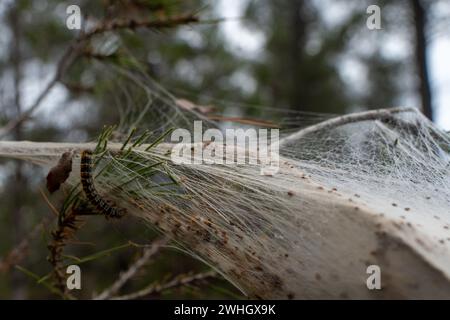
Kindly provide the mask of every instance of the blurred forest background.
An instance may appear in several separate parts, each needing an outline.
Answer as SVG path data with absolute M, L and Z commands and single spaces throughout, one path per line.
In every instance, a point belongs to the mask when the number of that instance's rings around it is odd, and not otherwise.
M 428 117 L 436 120 L 434 88 L 430 79 L 430 47 L 435 40 L 448 35 L 450 23 L 450 0 L 361 1 L 357 0 L 225 0 L 217 1 L 195 0 L 106 0 L 100 1 L 0 0 L 0 127 L 22 116 L 35 101 L 58 68 L 58 62 L 79 31 L 66 28 L 66 8 L 72 4 L 79 5 L 85 20 L 93 24 L 114 19 L 169 19 L 173 17 L 199 17 L 164 27 L 122 28 L 114 32 L 121 37 L 122 45 L 144 64 L 149 75 L 176 96 L 203 105 L 251 106 L 251 116 L 262 112 L 259 106 L 300 111 L 338 114 L 367 109 L 384 108 L 398 105 L 420 107 Z M 45 258 L 48 254 L 49 231 L 53 226 L 44 217 L 52 217 L 46 199 L 57 206 L 62 202 L 58 196 L 45 196 L 45 172 L 40 168 L 16 161 L 0 160 L 0 298 L 58 298 L 36 281 L 25 269 L 40 277 L 51 271 L 51 266 Z M 117 120 L 110 107 L 110 102 L 90 67 L 94 59 L 107 59 L 123 66 L 119 50 L 103 56 L 92 54 L 87 46 L 75 63 L 56 79 L 55 85 L 32 114 L 1 138 L 7 140 L 56 141 L 87 141 L 93 139 L 107 120 L 110 124 Z M 151 228 L 132 218 L 112 223 L 93 218 L 77 235 L 77 242 L 70 245 L 69 252 L 81 257 L 121 246 L 131 240 L 137 243 L 149 243 L 158 236 Z M 208 267 L 176 250 L 163 249 L 124 287 L 122 292 L 132 292 L 157 281 L 162 284 L 178 278 L 204 272 Z M 72 292 L 75 297 L 88 298 L 108 287 L 128 265 L 142 254 L 142 248 L 126 246 L 82 265 L 83 290 Z M 244 298 L 241 294 L 224 280 L 215 278 L 184 285 L 178 285 L 149 294 L 146 298 Z M 367 7 L 374 3 L 382 8 L 382 30 L 370 30 L 366 27 Z

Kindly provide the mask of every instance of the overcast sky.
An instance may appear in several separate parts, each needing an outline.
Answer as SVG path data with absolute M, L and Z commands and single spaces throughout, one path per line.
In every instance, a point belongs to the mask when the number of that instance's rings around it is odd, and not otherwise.
M 450 131 L 450 30 L 439 30 L 434 33 L 429 46 L 429 62 L 431 83 L 434 100 L 435 119 L 437 124 L 442 128 Z M 228 40 L 235 49 L 240 51 L 249 55 L 257 55 L 258 50 L 260 50 L 264 40 L 261 34 L 248 31 L 240 20 L 231 19 L 224 23 L 222 27 Z M 320 13 L 325 20 L 331 24 L 339 24 L 349 12 L 348 6 L 344 3 L 340 1 L 324 0 L 313 0 L 320 6 L 324 8 Z M 387 54 L 396 55 L 408 54 L 408 41 L 392 30 L 375 31 L 376 32 L 391 32 L 384 45 L 384 50 Z M 220 0 L 217 10 L 219 14 L 225 17 L 233 18 L 242 16 L 242 11 L 248 0 Z M 354 61 L 348 60 L 343 65 L 346 70 L 342 71 L 343 76 L 350 78 L 352 85 L 363 84 L 363 80 L 358 72 L 361 68 Z M 409 96 L 403 96 L 399 105 L 404 106 L 418 106 L 419 101 Z M 445 14 L 450 16 L 450 6 L 445 5 L 436 9 L 441 11 L 441 14 Z

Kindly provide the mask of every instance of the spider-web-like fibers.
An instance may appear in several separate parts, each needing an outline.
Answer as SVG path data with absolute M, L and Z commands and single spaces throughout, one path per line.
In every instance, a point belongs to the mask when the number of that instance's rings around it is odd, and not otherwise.
M 422 282 L 436 281 L 435 276 L 424 274 L 417 278 L 413 267 L 409 265 L 392 267 L 402 255 L 407 255 L 404 263 L 417 263 L 425 261 L 446 278 L 450 271 L 449 240 L 450 213 L 448 136 L 438 130 L 418 112 L 406 110 L 384 119 L 357 121 L 313 132 L 281 145 L 280 171 L 272 176 L 261 175 L 260 166 L 244 164 L 212 165 L 174 165 L 167 154 L 170 145 L 164 144 L 150 151 L 135 150 L 133 160 L 138 167 L 131 171 L 124 165 L 125 159 L 110 158 L 114 168 L 98 178 L 96 182 L 101 192 L 112 195 L 133 214 L 138 215 L 178 241 L 184 249 L 216 268 L 244 292 L 250 296 L 268 298 L 331 297 L 365 297 L 370 294 L 365 285 L 367 264 L 382 265 L 383 271 L 395 278 L 405 268 L 413 268 L 403 282 L 392 281 L 388 287 L 388 296 L 406 295 L 406 288 L 421 288 L 411 291 L 410 296 L 421 296 L 422 292 L 448 295 L 445 281 L 445 288 L 428 287 Z M 147 179 L 135 179 L 118 193 L 111 192 L 115 186 L 136 177 L 136 171 L 158 159 L 167 159 L 167 170 L 180 182 L 179 186 L 160 187 L 167 177 L 162 171 L 152 178 L 154 186 L 148 184 Z M 386 255 L 399 246 L 405 244 L 409 249 L 389 260 Z M 386 246 L 383 236 L 387 233 L 391 238 Z M 250 150 L 250 157 L 256 157 L 255 150 Z
M 113 199 L 116 204 L 127 209 L 128 213 L 141 217 L 175 240 L 183 249 L 214 267 L 250 297 L 273 298 L 332 298 L 341 297 L 362 298 L 385 297 L 448 297 L 450 293 L 449 277 L 450 273 L 450 212 L 449 137 L 416 111 L 407 109 L 372 117 L 354 115 L 349 121 L 333 119 L 295 133 L 282 133 L 278 174 L 261 176 L 260 165 L 239 164 L 207 165 L 178 165 L 171 162 L 170 144 L 162 144 L 145 152 L 146 145 L 135 149 L 125 158 L 113 152 L 106 154 L 95 169 L 98 173 L 105 164 L 110 167 L 95 179 L 96 187 L 100 193 Z M 156 89 L 152 89 L 153 101 L 167 105 L 182 121 L 178 125 L 188 124 L 196 115 L 176 107 L 175 102 Z M 366 267 L 376 265 L 382 269 L 383 291 L 368 291 Z M 56 161 L 57 155 L 20 155 L 42 164 Z M 162 160 L 168 162 L 162 166 L 155 166 L 156 172 L 150 177 L 141 174 L 145 169 Z M 71 183 L 79 182 L 79 161 L 75 157 Z M 179 185 L 170 184 L 168 173 L 178 181 Z M 248 150 L 249 158 L 256 157 L 257 149 Z M 144 130 L 149 122 L 141 121 L 138 126 Z

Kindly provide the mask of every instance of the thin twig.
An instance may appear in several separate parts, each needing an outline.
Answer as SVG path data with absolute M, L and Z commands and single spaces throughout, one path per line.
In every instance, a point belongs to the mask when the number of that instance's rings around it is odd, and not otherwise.
M 106 289 L 100 294 L 93 298 L 96 300 L 103 300 L 111 298 L 113 295 L 117 294 L 122 287 L 131 279 L 146 265 L 147 265 L 150 259 L 160 252 L 160 250 L 168 241 L 167 237 L 154 242 L 149 246 L 144 248 L 142 256 L 132 264 L 129 267 L 126 271 L 121 273 L 118 278 L 111 286 Z
M 43 100 L 60 80 L 65 71 L 69 68 L 79 55 L 78 51 L 81 44 L 77 39 L 68 47 L 62 56 L 58 63 L 55 73 L 50 81 L 40 94 L 32 105 L 16 119 L 12 120 L 0 129 L 0 138 L 2 138 L 8 134 L 18 126 L 27 120 L 31 118 L 32 115 L 40 105 Z
M 171 281 L 161 285 L 159 284 L 152 284 L 145 288 L 139 291 L 129 294 L 121 296 L 113 297 L 112 300 L 129 300 L 141 298 L 154 294 L 159 294 L 167 290 L 185 286 L 189 285 L 193 283 L 207 279 L 216 277 L 217 273 L 214 271 L 207 271 L 209 272 L 200 273 L 192 275 L 184 275 L 177 277 Z
M 58 217 L 59 213 L 58 211 L 51 202 L 45 194 L 43 190 L 40 188 L 39 187 L 39 191 L 41 195 L 55 217 Z
M 56 71 L 53 77 L 32 105 L 16 119 L 10 121 L 2 128 L 0 128 L 0 140 L 25 121 L 31 118 L 32 115 L 41 104 L 44 99 L 58 82 L 61 81 L 62 77 L 66 71 L 82 53 L 81 49 L 85 46 L 89 39 L 96 35 L 109 31 L 124 29 L 147 28 L 158 28 L 156 29 L 168 28 L 199 21 L 198 17 L 192 14 L 187 14 L 169 18 L 154 20 L 147 20 L 139 21 L 131 19 L 125 20 L 114 20 L 104 21 L 100 23 L 90 31 L 81 33 L 68 47 L 60 59 L 57 66 Z
M 0 273 L 4 272 L 8 272 L 12 266 L 19 264 L 27 255 L 30 242 L 38 235 L 41 230 L 47 227 L 52 220 L 50 216 L 45 216 L 27 235 L 27 236 L 22 239 L 16 247 L 15 247 L 1 259 L 0 264 Z
M 345 115 L 321 122 L 315 125 L 307 127 L 288 136 L 282 139 L 280 139 L 279 144 L 280 147 L 288 143 L 299 139 L 311 133 L 336 127 L 341 126 L 345 124 L 363 121 L 382 119 L 386 119 L 391 118 L 394 114 L 406 112 L 418 112 L 418 110 L 414 108 L 392 108 L 390 109 L 386 109 L 372 110 L 364 112 L 356 113 Z
M 192 14 L 186 14 L 178 16 L 153 20 L 124 19 L 116 19 L 108 20 L 98 24 L 97 26 L 83 34 L 82 37 L 83 40 L 91 38 L 95 35 L 109 31 L 112 31 L 122 29 L 132 29 L 141 28 L 158 29 L 174 27 L 179 25 L 183 25 L 199 21 L 198 17 Z

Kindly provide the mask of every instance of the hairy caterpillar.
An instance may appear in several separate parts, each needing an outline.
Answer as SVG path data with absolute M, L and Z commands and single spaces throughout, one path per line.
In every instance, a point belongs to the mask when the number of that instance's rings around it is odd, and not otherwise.
M 81 155 L 80 171 L 80 175 L 82 187 L 85 194 L 90 203 L 100 212 L 103 213 L 106 217 L 113 218 L 118 218 L 122 217 L 125 213 L 125 209 L 115 207 L 115 206 L 110 204 L 101 197 L 96 190 L 94 185 L 94 181 L 92 175 L 93 168 L 92 157 L 92 152 L 89 150 L 84 150 Z

